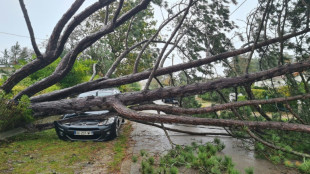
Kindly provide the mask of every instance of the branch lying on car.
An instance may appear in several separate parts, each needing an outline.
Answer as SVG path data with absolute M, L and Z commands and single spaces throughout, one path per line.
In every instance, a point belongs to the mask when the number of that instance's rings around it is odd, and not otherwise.
M 302 70 L 310 67 L 310 60 L 306 61 L 279 67 L 256 73 L 242 76 L 238 77 L 222 79 L 212 81 L 204 83 L 193 84 L 179 87 L 161 88 L 159 89 L 140 92 L 117 94 L 117 98 L 125 105 L 139 104 L 146 101 L 152 101 L 164 98 L 168 98 L 194 95 L 202 93 L 211 91 L 216 89 L 217 90 L 233 86 L 238 86 L 259 80 L 269 79 L 269 78 L 293 72 Z M 72 113 L 78 111 L 83 111 L 92 110 L 89 106 L 96 106 L 102 109 L 108 109 L 105 102 L 108 97 L 101 97 L 103 98 L 86 99 L 67 99 L 56 101 L 45 102 L 37 103 L 32 103 L 31 106 L 34 112 L 34 114 L 38 116 L 43 115 L 54 115 L 68 113 Z M 103 81 L 106 85 L 113 86 L 117 82 L 111 79 Z M 304 98 L 302 96 L 298 96 L 301 98 Z M 255 100 L 248 102 L 255 102 Z M 100 83 L 100 81 L 94 80 Z M 295 99 L 298 99 L 297 95 Z
M 225 127 L 248 127 L 252 129 L 271 129 L 291 131 L 302 132 L 310 133 L 310 126 L 308 125 L 297 124 L 280 122 L 276 122 L 270 121 L 266 122 L 258 121 L 245 121 L 235 120 L 221 119 L 201 118 L 186 116 L 166 115 L 164 116 L 156 114 L 142 113 L 137 112 L 128 108 L 122 104 L 119 100 L 110 98 L 108 104 L 118 112 L 122 116 L 127 119 L 132 120 L 147 122 L 160 123 L 178 123 L 196 125 L 205 125 Z
M 108 118 L 108 117 L 115 116 L 115 112 L 107 112 L 109 113 L 98 115 L 90 116 L 84 117 L 86 116 L 76 116 L 71 118 L 60 120 L 56 120 L 60 123 L 72 122 L 76 121 L 87 120 L 104 120 Z M 29 131 L 31 132 L 36 131 L 40 131 L 49 129 L 54 128 L 54 124 L 53 122 L 49 122 L 49 123 L 38 124 L 34 124 L 26 125 L 25 128 Z
M 266 100 L 251 100 L 235 102 L 228 103 L 215 105 L 214 106 L 199 108 L 182 108 L 174 106 L 162 105 L 149 104 L 143 105 L 134 106 L 130 107 L 132 109 L 137 111 L 148 110 L 156 110 L 164 112 L 168 114 L 200 114 L 214 112 L 222 110 L 230 109 L 232 108 L 245 106 L 252 105 L 258 105 L 265 104 L 280 103 L 282 102 L 287 103 L 287 101 L 291 101 L 305 99 L 310 98 L 310 94 L 307 94 L 303 95 L 299 95 L 291 97 L 286 97 L 274 98 Z

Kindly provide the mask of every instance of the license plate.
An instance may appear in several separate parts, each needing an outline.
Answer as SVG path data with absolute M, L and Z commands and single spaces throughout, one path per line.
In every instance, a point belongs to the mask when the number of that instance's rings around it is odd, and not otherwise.
M 93 135 L 93 132 L 91 131 L 74 131 L 74 135 L 85 135 L 85 136 L 89 135 Z

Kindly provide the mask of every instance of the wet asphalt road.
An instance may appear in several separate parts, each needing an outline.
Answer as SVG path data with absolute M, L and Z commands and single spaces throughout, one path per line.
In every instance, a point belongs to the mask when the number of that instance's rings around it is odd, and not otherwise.
M 168 131 L 169 136 L 174 144 L 184 145 L 188 145 L 194 142 L 200 143 L 204 143 L 213 141 L 215 137 L 217 137 L 224 143 L 226 147 L 219 155 L 227 155 L 232 157 L 235 166 L 241 173 L 245 173 L 243 169 L 250 167 L 254 167 L 254 173 L 259 174 L 293 174 L 298 172 L 289 169 L 282 165 L 274 165 L 270 162 L 266 160 L 260 159 L 255 159 L 253 151 L 249 151 L 242 147 L 242 142 L 234 138 L 225 136 L 194 136 L 185 134 Z M 139 156 L 141 150 L 145 150 L 149 153 L 158 156 L 163 154 L 171 148 L 171 146 L 163 130 L 158 128 L 138 123 L 133 122 L 133 131 L 131 135 L 133 141 L 129 149 L 130 153 L 136 156 Z M 169 127 L 183 130 L 199 132 L 220 132 L 227 133 L 224 129 L 219 127 L 209 126 L 178 125 L 174 124 L 170 125 L 165 123 L 165 127 Z M 122 173 L 128 173 L 135 174 L 139 173 L 140 162 L 134 163 L 130 161 L 126 163 L 132 163 L 129 165 L 125 166 L 126 170 L 122 169 Z M 146 112 L 157 113 L 154 111 L 148 111 Z M 158 101 L 157 104 L 161 102 L 162 101 Z

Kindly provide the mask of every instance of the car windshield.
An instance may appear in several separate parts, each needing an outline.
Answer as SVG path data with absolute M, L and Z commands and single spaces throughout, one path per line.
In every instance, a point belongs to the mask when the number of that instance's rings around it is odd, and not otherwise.
M 87 115 L 98 115 L 105 114 L 109 112 L 108 110 L 103 110 L 99 111 L 91 111 L 83 112 Z
M 66 118 L 70 118 L 80 116 L 89 116 L 98 115 L 105 114 L 109 112 L 108 110 L 104 110 L 100 111 L 89 111 L 81 113 L 75 113 L 69 114 L 65 114 L 63 118 L 66 119 Z
M 97 92 L 95 91 L 92 91 L 88 92 L 82 93 L 78 95 L 78 98 L 84 98 L 90 96 L 96 96 Z
M 84 98 L 90 96 L 97 96 L 101 97 L 111 95 L 113 95 L 121 92 L 117 89 L 115 88 L 111 88 L 109 89 L 104 89 L 91 91 L 79 94 L 78 97 L 79 98 Z
M 111 95 L 113 95 L 121 92 L 116 88 L 109 88 L 107 89 L 101 89 L 87 92 L 79 94 L 78 97 L 79 98 L 83 98 L 91 96 L 95 96 L 101 97 Z M 89 111 L 81 113 L 79 113 L 65 114 L 63 118 L 70 118 L 78 116 L 86 116 L 99 115 L 104 114 L 110 112 L 107 110 L 102 110 L 100 111 Z

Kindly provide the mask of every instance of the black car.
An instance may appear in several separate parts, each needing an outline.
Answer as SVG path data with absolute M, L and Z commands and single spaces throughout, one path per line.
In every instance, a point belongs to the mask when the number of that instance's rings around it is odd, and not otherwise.
M 56 131 L 59 138 L 63 140 L 72 140 L 70 141 L 79 140 L 85 140 L 102 141 L 109 140 L 113 139 L 119 135 L 119 130 L 122 123 L 124 123 L 124 119 L 116 115 L 113 115 L 105 119 L 89 119 L 86 117 L 106 114 L 110 111 L 104 110 L 102 111 L 91 111 L 80 113 L 65 114 L 61 120 L 54 122 Z M 92 96 L 102 96 L 113 95 L 121 92 L 117 89 L 112 88 L 108 89 L 96 90 L 80 94 L 77 98 Z M 67 119 L 73 120 L 71 121 Z

